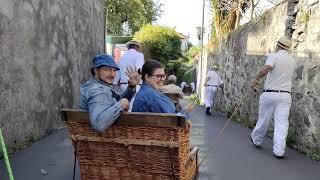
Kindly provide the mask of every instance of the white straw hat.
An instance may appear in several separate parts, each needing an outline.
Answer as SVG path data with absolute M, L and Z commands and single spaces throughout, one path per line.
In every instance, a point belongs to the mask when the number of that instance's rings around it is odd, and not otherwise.
M 140 49 L 141 45 L 140 46 L 139 42 L 132 40 L 126 43 L 126 47 L 129 48 L 130 45 L 137 45 Z
M 284 36 L 280 38 L 277 43 L 279 46 L 287 50 L 290 50 L 291 48 L 292 43 L 290 39 L 289 39 L 285 36 Z

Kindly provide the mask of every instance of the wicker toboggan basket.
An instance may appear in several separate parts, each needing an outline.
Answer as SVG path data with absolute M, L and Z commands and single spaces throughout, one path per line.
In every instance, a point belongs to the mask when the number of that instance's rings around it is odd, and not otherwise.
M 88 114 L 87 112 L 80 110 L 63 109 L 62 112 L 64 118 L 67 123 L 80 167 L 81 179 L 86 180 L 123 179 L 124 180 L 155 180 L 174 179 L 191 180 L 196 175 L 197 167 L 197 158 L 198 148 L 189 149 L 189 135 L 186 129 L 186 123 L 185 119 L 174 114 L 154 113 L 128 113 L 122 114 L 113 126 L 109 128 L 103 133 L 96 133 L 91 127 Z

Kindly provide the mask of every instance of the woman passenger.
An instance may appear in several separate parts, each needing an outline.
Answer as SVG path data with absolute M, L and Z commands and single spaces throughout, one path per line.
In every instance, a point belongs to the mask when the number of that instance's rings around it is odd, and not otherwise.
M 132 108 L 132 112 L 144 112 L 165 113 L 175 113 L 176 109 L 174 104 L 171 99 L 159 91 L 163 85 L 166 78 L 166 73 L 165 75 L 164 66 L 159 62 L 154 60 L 146 61 L 139 73 L 141 73 L 142 77 L 143 83 L 139 91 L 136 95 Z

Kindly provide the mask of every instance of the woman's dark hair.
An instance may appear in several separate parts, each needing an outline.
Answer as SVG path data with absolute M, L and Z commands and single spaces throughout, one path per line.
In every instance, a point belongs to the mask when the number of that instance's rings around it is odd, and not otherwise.
M 163 68 L 164 70 L 164 66 L 159 62 L 155 60 L 149 60 L 147 61 L 146 61 L 142 67 L 142 71 L 140 68 L 138 71 L 139 74 L 142 74 L 142 80 L 145 81 L 145 76 L 146 74 L 151 75 L 153 75 L 154 71 L 159 68 Z

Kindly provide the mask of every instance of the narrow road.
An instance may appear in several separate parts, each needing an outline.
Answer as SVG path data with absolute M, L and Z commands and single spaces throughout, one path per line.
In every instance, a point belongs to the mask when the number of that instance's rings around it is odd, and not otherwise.
M 320 180 L 320 163 L 312 160 L 294 150 L 287 148 L 286 159 L 280 160 L 274 158 L 272 154 L 272 140 L 268 137 L 263 145 L 263 149 L 256 149 L 250 144 L 249 137 L 251 130 L 235 122 L 230 122 L 222 135 L 215 143 L 214 150 L 209 152 L 208 157 L 203 163 L 199 170 L 198 180 L 203 180 L 299 180 Z M 62 129 L 35 143 L 30 147 L 23 150 L 15 154 L 11 159 L 11 163 L 15 179 L 18 180 L 71 180 L 73 169 L 73 147 L 69 138 L 67 129 Z M 206 116 L 204 112 L 204 107 L 196 106 L 191 114 L 191 118 L 193 123 L 191 134 L 191 139 L 192 143 L 200 148 L 200 161 L 202 160 L 218 133 L 222 128 L 227 120 L 227 117 L 221 113 L 215 112 L 210 116 Z M 0 180 L 8 180 L 3 161 L 1 161 L 0 168 Z M 79 179 L 79 170 L 77 166 L 77 179 Z
M 262 149 L 257 149 L 250 143 L 249 135 L 252 131 L 236 122 L 231 121 L 220 137 L 217 139 L 216 137 L 228 119 L 223 113 L 215 112 L 210 116 L 206 116 L 204 107 L 196 106 L 191 115 L 193 125 L 192 128 L 191 140 L 194 145 L 200 147 L 200 161 L 203 159 L 210 146 L 214 145 L 209 153 L 207 158 L 203 163 L 199 170 L 198 180 L 244 180 L 320 180 L 320 162 L 314 161 L 302 154 L 288 147 L 286 150 L 285 159 L 280 160 L 273 157 L 272 148 L 273 143 L 271 138 L 265 138 Z M 216 138 L 217 142 L 213 142 Z

